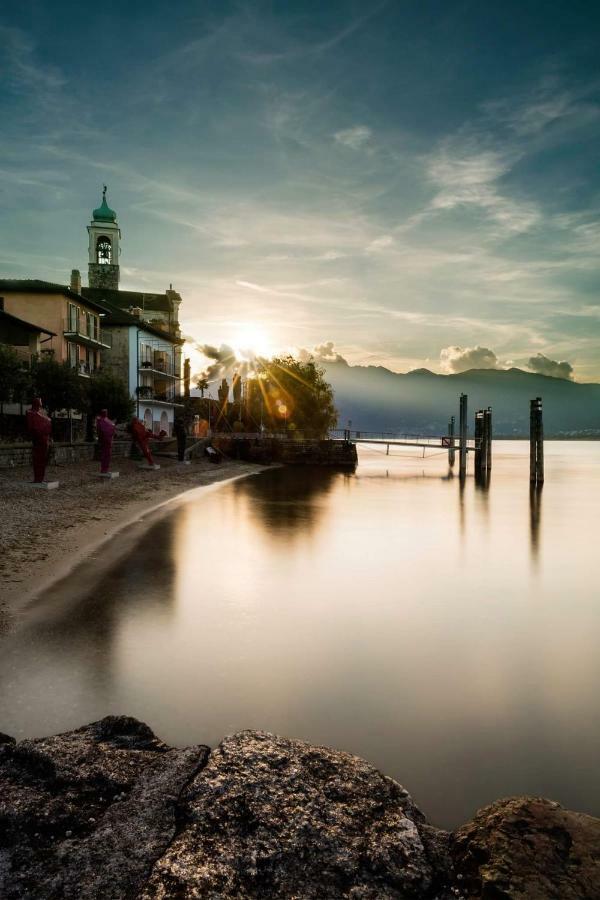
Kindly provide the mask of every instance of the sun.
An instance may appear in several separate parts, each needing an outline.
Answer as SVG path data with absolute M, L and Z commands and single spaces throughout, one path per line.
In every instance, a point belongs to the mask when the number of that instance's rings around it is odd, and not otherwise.
M 272 353 L 272 346 L 265 330 L 260 326 L 253 323 L 240 323 L 232 337 L 231 344 L 235 352 L 237 358 L 242 361 L 250 361 L 257 357 L 269 357 Z

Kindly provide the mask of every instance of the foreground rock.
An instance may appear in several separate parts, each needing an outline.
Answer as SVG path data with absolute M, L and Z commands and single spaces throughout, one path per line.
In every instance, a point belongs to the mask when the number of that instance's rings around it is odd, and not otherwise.
M 497 802 L 453 835 L 430 827 L 403 788 L 357 757 L 257 732 L 245 732 L 228 738 L 212 753 L 202 745 L 179 751 L 165 746 L 144 724 L 125 717 L 112 717 L 63 735 L 18 744 L 0 735 L 0 898 L 78 898 L 160 900 L 171 898 L 272 898 L 372 900 L 426 898 L 562 898 L 600 898 L 600 820 L 568 812 L 550 801 L 521 798 Z

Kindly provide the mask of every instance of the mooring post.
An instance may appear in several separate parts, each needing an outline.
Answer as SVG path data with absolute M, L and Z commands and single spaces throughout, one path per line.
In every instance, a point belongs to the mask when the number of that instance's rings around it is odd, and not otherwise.
M 543 418 L 542 409 L 542 399 L 539 397 L 530 401 L 530 483 L 543 485 L 544 479 Z
M 454 437 L 455 433 L 455 418 L 456 417 L 452 416 L 448 425 L 449 446 L 449 450 L 448 457 L 449 465 L 452 469 L 455 463 L 455 441 Z
M 460 394 L 460 401 L 459 434 L 459 473 L 460 477 L 466 477 L 467 461 L 467 424 L 468 398 L 466 394 Z
M 536 398 L 537 404 L 537 473 L 536 482 L 541 485 L 544 481 L 544 439 L 543 422 L 542 397 Z
M 482 447 L 481 462 L 482 473 L 485 473 L 487 469 L 487 420 L 485 414 L 485 410 L 480 410 L 481 420 L 481 443 Z
M 484 451 L 483 430 L 483 412 L 480 410 L 475 413 L 475 426 L 474 430 L 475 450 L 475 464 L 474 462 L 475 475 L 478 477 L 481 473 L 483 466 Z
M 486 435 L 487 439 L 486 456 L 486 471 L 490 473 L 492 466 L 492 407 L 488 407 L 484 414 L 484 419 L 486 422 Z

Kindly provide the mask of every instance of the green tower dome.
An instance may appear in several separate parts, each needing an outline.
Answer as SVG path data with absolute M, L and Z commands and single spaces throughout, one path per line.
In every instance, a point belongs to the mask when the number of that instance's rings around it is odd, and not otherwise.
M 107 188 L 105 184 L 103 189 L 102 202 L 101 206 L 93 210 L 92 216 L 94 221 L 111 222 L 116 222 L 116 212 L 109 207 L 106 201 L 106 194 Z

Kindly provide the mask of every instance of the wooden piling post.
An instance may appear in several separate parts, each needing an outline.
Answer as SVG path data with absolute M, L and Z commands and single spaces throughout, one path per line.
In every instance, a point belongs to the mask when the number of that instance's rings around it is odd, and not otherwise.
M 542 411 L 542 399 L 539 397 L 530 401 L 530 482 L 533 484 L 543 484 L 544 480 L 543 416 Z
M 466 394 L 460 394 L 459 438 L 459 474 L 461 478 L 466 477 L 467 461 L 467 426 L 468 398 Z
M 484 417 L 487 421 L 486 428 L 487 445 L 486 450 L 486 471 L 490 472 L 492 468 L 492 407 L 488 407 L 484 413 Z
M 452 468 L 455 463 L 455 437 L 454 439 L 455 431 L 455 418 L 456 417 L 452 416 L 448 425 L 449 449 L 448 457 L 449 467 Z
M 475 459 L 474 468 L 476 477 L 479 477 L 483 468 L 484 450 L 483 431 L 483 412 L 480 410 L 475 413 L 475 426 L 474 430 L 475 450 Z

